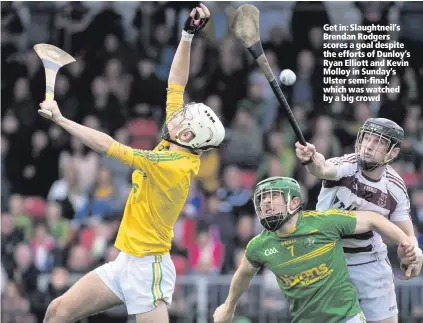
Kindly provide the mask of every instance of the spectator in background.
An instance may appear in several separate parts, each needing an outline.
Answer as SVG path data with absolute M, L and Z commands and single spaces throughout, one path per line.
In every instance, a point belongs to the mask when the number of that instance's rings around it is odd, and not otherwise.
M 24 205 L 24 199 L 21 195 L 17 194 L 10 195 L 9 204 L 9 214 L 13 217 L 14 223 L 16 228 L 21 229 L 24 233 L 24 239 L 28 241 L 31 237 L 32 229 L 32 220 L 29 215 L 25 212 Z
M 89 45 L 86 30 L 90 21 L 88 8 L 80 1 L 72 1 L 62 7 L 56 16 L 54 23 L 57 30 L 57 38 L 56 45 L 65 50 L 77 54 L 84 50 Z
M 155 58 L 157 65 L 156 73 L 159 79 L 165 82 L 169 73 L 172 60 L 176 50 L 176 47 L 168 43 L 171 36 L 171 32 L 168 26 L 164 24 L 156 26 L 154 30 L 154 37 L 151 45 L 148 49 L 147 57 Z
M 151 44 L 152 44 L 154 35 L 152 26 L 153 22 L 161 25 L 166 24 L 166 16 L 165 11 L 166 7 L 165 3 L 157 2 L 140 2 L 135 12 L 134 17 L 132 21 L 132 25 L 137 32 L 136 45 L 138 53 L 143 55 L 148 56 L 148 52 Z
M 222 42 L 218 48 L 218 60 L 215 65 L 211 60 L 210 65 L 215 67 L 212 71 L 209 79 L 207 93 L 210 94 L 215 94 L 219 96 L 225 104 L 225 109 L 222 111 L 223 117 L 227 124 L 231 123 L 233 118 L 236 113 L 236 105 L 246 94 L 247 71 L 243 69 L 243 61 L 245 57 L 244 48 L 240 47 L 239 42 L 232 37 L 227 37 Z
M 21 183 L 22 187 L 19 191 L 25 195 L 36 195 L 46 197 L 50 187 L 58 175 L 57 158 L 58 160 L 58 151 L 53 150 L 47 133 L 41 130 L 37 130 L 32 134 L 31 141 L 32 146 L 30 150 L 26 152 L 24 157 L 21 161 L 22 173 Z
M 42 62 L 34 50 L 29 50 L 25 56 L 24 67 L 26 70 L 25 76 L 29 79 L 30 85 L 31 98 L 36 102 L 44 98 L 45 92 L 45 73 L 44 68 Z M 36 124 L 40 125 L 40 121 L 38 119 Z
M 293 87 L 292 102 L 295 106 L 295 104 L 313 104 L 315 97 L 313 87 L 314 89 L 315 84 L 319 84 L 322 80 L 317 80 L 314 75 L 315 67 L 315 58 L 312 52 L 308 50 L 302 50 L 297 57 L 297 79 Z
M 276 103 L 274 99 L 268 99 L 274 97 L 273 92 L 272 95 L 273 96 L 265 95 L 265 89 L 269 88 L 268 82 L 263 82 L 262 75 L 256 74 L 255 73 L 254 77 L 250 77 L 250 81 L 247 92 L 247 97 L 239 102 L 237 106 L 237 110 L 245 110 L 253 117 L 257 124 L 260 129 L 265 133 L 269 131 L 275 119 L 277 112 L 277 107 Z
M 113 180 L 110 170 L 106 168 L 100 168 L 97 174 L 97 179 L 91 191 L 89 198 L 85 202 L 81 209 L 77 212 L 73 221 L 76 224 L 81 225 L 92 219 L 100 220 L 101 219 L 113 215 L 116 210 L 115 202 L 116 196 L 118 196 L 116 187 Z
M 274 57 L 277 59 L 277 64 L 281 69 L 290 68 L 292 69 L 295 64 L 296 53 L 293 49 L 293 45 L 292 38 L 288 31 L 279 26 L 274 26 L 270 31 L 268 41 L 263 43 L 263 48 L 266 50 L 270 50 L 278 54 Z M 274 72 L 275 76 L 280 74 L 277 74 Z M 291 50 L 286 50 L 289 48 Z
M 224 248 L 218 237 L 213 230 L 204 230 L 197 233 L 196 244 L 191 247 L 189 253 L 189 259 L 190 267 L 193 273 L 208 274 L 215 274 L 220 272 L 221 267 L 223 259 Z
M 165 103 L 163 99 L 165 96 L 165 91 L 166 87 L 165 82 L 158 77 L 156 72 L 157 68 L 157 64 L 153 59 L 147 58 L 143 58 L 138 61 L 132 76 L 133 80 L 130 89 L 128 104 L 130 109 L 129 114 L 130 117 L 152 117 L 158 121 L 162 116 L 162 108 Z
M 6 168 L 6 157 L 9 151 L 9 142 L 5 136 L 1 134 L 1 156 L 0 154 L 1 160 L 0 170 L 1 172 L 1 205 L 1 212 L 5 211 L 7 205 L 9 200 L 10 195 L 11 185 L 7 175 Z
M 217 197 L 221 200 L 220 209 L 223 212 L 232 212 L 236 214 L 242 211 L 247 202 L 249 202 L 252 193 L 250 189 L 245 188 L 242 182 L 242 175 L 240 170 L 237 166 L 228 166 L 224 169 L 223 180 L 223 184 L 216 192 Z
M 197 225 L 197 230 L 201 231 L 205 231 L 209 228 L 213 228 L 218 231 L 220 239 L 224 245 L 228 245 L 232 242 L 235 231 L 237 220 L 233 214 L 229 212 L 222 210 L 221 202 L 217 195 L 213 194 L 207 200 L 207 207 L 204 213 L 200 218 Z
M 257 179 L 275 176 L 274 173 L 278 176 L 284 176 L 288 177 L 292 176 L 296 167 L 296 159 L 295 154 L 290 145 L 286 141 L 286 137 L 280 132 L 275 131 L 271 132 L 267 138 L 268 142 L 268 147 L 267 151 L 259 168 L 257 172 Z M 276 163 L 280 166 L 277 172 L 272 172 L 273 169 L 278 167 Z
M 64 210 L 63 214 L 64 218 L 72 220 L 74 218 L 74 214 L 80 210 L 87 201 L 88 197 L 84 192 L 81 187 L 80 178 L 78 173 L 75 167 L 73 162 L 68 162 L 63 165 L 62 171 L 62 178 L 54 182 L 50 189 L 47 199 L 49 201 L 57 201 L 61 203 Z
M 15 283 L 9 282 L 7 286 L 6 290 L 2 298 L 2 309 L 3 307 L 2 316 L 2 322 L 19 323 L 25 320 L 27 316 L 30 306 L 28 299 L 24 298 L 19 291 Z M 4 309 L 7 309 L 7 312 L 5 313 Z
M 423 188 L 421 188 L 414 191 L 411 197 L 414 204 L 412 207 L 411 213 L 413 224 L 417 227 L 418 231 L 420 234 L 418 236 L 419 246 L 423 245 L 423 234 L 422 236 L 423 230 Z
M 58 73 L 56 78 L 55 89 L 55 100 L 60 101 L 65 116 L 74 120 L 82 117 L 80 115 L 86 111 L 80 111 L 81 107 L 78 99 L 75 95 L 75 89 L 71 88 L 71 84 L 69 79 L 66 75 Z
M 82 144 L 78 139 L 71 137 L 70 140 L 70 149 L 62 151 L 59 156 L 59 165 L 61 172 L 65 175 L 64 171 L 67 171 L 67 180 L 77 181 L 80 189 L 84 192 L 94 185 L 94 183 L 96 176 L 96 172 L 99 168 L 100 157 Z M 75 174 L 70 174 L 69 171 L 75 171 Z
M 71 284 L 69 277 L 69 273 L 67 269 L 62 267 L 55 267 L 52 271 L 50 280 L 45 291 L 34 293 L 31 299 L 31 306 L 32 310 L 37 317 L 39 322 L 42 322 L 45 312 L 49 303 L 54 299 L 64 294 L 69 288 Z
M 40 272 L 35 266 L 33 262 L 34 260 L 33 256 L 33 252 L 28 244 L 24 243 L 21 243 L 16 246 L 15 254 L 14 255 L 15 267 L 13 271 L 13 279 L 21 293 L 24 295 L 30 295 L 37 290 L 38 277 Z
M 76 245 L 71 248 L 69 256 L 67 260 L 66 266 L 71 272 L 76 273 L 83 274 L 90 271 L 92 267 L 92 263 L 93 261 L 92 256 L 86 248 L 81 245 Z
M 104 2 L 102 8 L 99 13 L 94 16 L 88 27 L 87 36 L 90 41 L 88 44 L 91 51 L 98 48 L 102 48 L 105 39 L 108 34 L 112 34 L 116 35 L 120 39 L 124 39 L 124 33 L 121 14 L 117 12 L 115 6 L 115 2 Z
M 305 48 L 310 48 L 309 32 L 314 27 L 319 27 L 321 30 L 325 24 L 330 24 L 331 22 L 324 2 L 320 1 L 302 1 L 300 2 L 296 2 L 292 10 L 291 27 L 294 50 L 295 55 Z M 303 22 L 307 21 L 306 24 Z
M 199 188 L 199 184 L 197 180 L 192 180 L 187 200 L 184 207 L 184 214 L 189 217 L 192 218 L 199 218 L 204 213 L 205 205 L 205 198 L 203 194 Z
M 107 88 L 109 93 L 109 100 L 116 99 L 121 106 L 115 107 L 117 111 L 121 113 L 121 118 L 124 119 L 125 114 L 126 116 L 124 103 L 126 103 L 129 92 L 130 84 L 132 80 L 131 76 L 126 72 L 123 68 L 122 62 L 115 58 L 111 58 L 111 59 L 107 61 L 103 72 L 104 79 L 107 84 Z M 105 116 L 101 119 L 109 121 L 111 120 L 107 119 L 114 116 Z M 115 120 L 115 122 L 119 121 L 124 122 L 124 120 Z M 115 105 L 117 104 L 112 101 Z M 115 129 L 112 129 L 113 132 Z
M 71 241 L 71 234 L 72 234 L 69 220 L 63 218 L 62 211 L 62 206 L 59 202 L 51 201 L 46 204 L 45 216 L 47 227 L 52 236 L 56 241 L 59 248 L 64 249 Z
M 13 276 L 14 262 L 12 261 L 16 246 L 21 242 L 24 241 L 24 234 L 23 230 L 15 227 L 13 218 L 10 214 L 6 213 L 2 213 L 1 218 L 1 256 L 2 262 L 7 273 L 8 277 L 12 278 Z
M 423 89 L 423 75 L 422 71 L 423 67 L 423 59 L 421 54 L 423 51 L 423 37 L 420 31 L 421 21 L 423 21 L 423 4 L 420 2 L 407 1 L 402 3 L 400 10 L 399 21 L 401 28 L 399 34 L 399 42 L 404 43 L 405 48 L 410 52 L 410 56 L 409 60 L 410 66 L 414 73 L 416 80 L 416 89 Z M 421 90 L 417 92 L 418 97 L 416 98 L 421 102 L 423 102 L 423 94 Z M 404 73 L 404 69 L 399 69 L 400 75 Z
M 253 117 L 249 111 L 245 109 L 238 109 L 230 131 L 230 138 L 227 145 L 223 150 L 223 161 L 227 164 L 234 164 L 240 167 L 249 169 L 256 168 L 260 163 L 263 153 L 263 145 L 262 143 L 263 133 L 257 121 Z
M 26 128 L 33 128 L 35 124 L 37 114 L 36 109 L 32 109 L 28 107 L 33 107 L 37 104 L 33 100 L 30 91 L 30 87 L 28 78 L 21 77 L 16 80 L 14 87 L 14 99 L 8 107 L 15 115 L 18 119 L 21 125 Z
M 45 224 L 40 222 L 35 226 L 34 233 L 33 237 L 30 242 L 36 268 L 41 272 L 50 272 L 54 265 L 54 250 L 56 246 L 55 240 L 51 237 Z

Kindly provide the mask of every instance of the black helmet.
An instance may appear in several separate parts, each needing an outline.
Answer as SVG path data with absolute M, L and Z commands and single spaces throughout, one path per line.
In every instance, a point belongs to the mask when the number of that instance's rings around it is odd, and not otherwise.
M 384 165 L 389 163 L 394 159 L 389 157 L 393 149 L 398 147 L 399 149 L 401 143 L 404 139 L 404 129 L 394 122 L 388 119 L 382 118 L 369 118 L 360 129 L 358 133 L 355 148 L 355 150 L 359 164 L 365 170 L 372 170 L 376 168 Z M 365 134 L 371 134 L 379 136 L 379 142 L 383 139 L 387 141 L 388 143 L 386 150 L 382 153 L 385 153 L 385 157 L 383 161 L 370 161 L 366 160 L 360 156 L 361 147 Z

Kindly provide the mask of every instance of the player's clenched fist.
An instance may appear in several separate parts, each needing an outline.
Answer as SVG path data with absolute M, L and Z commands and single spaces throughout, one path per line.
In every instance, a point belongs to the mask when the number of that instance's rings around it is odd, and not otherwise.
M 205 27 L 207 23 L 210 19 L 210 12 L 206 6 L 200 3 L 200 7 L 193 8 L 190 14 L 190 15 L 185 22 L 184 27 L 184 31 L 189 34 L 194 34 L 196 33 Z
M 214 323 L 231 323 L 234 317 L 234 308 L 229 307 L 226 303 L 224 303 L 216 309 L 214 314 L 213 315 Z
M 309 143 L 308 142 L 306 146 L 304 146 L 298 142 L 295 143 L 296 151 L 296 155 L 301 161 L 306 162 L 304 161 L 309 161 L 316 152 L 316 150 L 315 146 Z
M 39 105 L 42 110 L 46 110 L 50 111 L 52 115 L 49 119 L 55 121 L 53 122 L 58 122 L 62 116 L 56 101 L 52 100 L 47 100 L 49 101 L 44 101 Z M 45 116 L 45 114 L 41 114 L 44 116 Z

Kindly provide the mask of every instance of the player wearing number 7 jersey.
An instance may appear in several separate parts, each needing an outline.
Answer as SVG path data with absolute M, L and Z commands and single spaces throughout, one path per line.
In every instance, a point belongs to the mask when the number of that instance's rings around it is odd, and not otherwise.
M 414 242 L 418 246 L 410 216 L 410 202 L 404 181 L 389 164 L 399 155 L 401 142 L 404 138 L 404 130 L 392 120 L 381 118 L 370 118 L 364 124 L 358 133 L 355 148 L 355 153 L 327 160 L 322 154 L 318 153 L 312 143 L 306 146 L 296 143 L 296 154 L 312 175 L 323 179 L 321 191 L 318 198 L 317 209 L 323 211 L 334 208 L 349 210 L 374 211 L 383 215 L 403 230 Z M 367 319 L 375 323 L 396 323 L 398 310 L 392 270 L 387 257 L 387 248 L 378 232 L 369 231 L 358 235 L 345 235 L 343 241 L 345 253 L 351 280 L 358 292 L 360 305 Z M 420 273 L 423 257 L 420 257 L 420 262 L 412 267 L 411 276 L 403 278 L 408 279 L 416 276 Z M 420 256 L 422 251 L 418 249 Z
M 171 66 L 168 82 L 168 91 L 166 113 L 166 121 L 163 133 L 163 141 L 152 151 L 142 151 L 133 149 L 113 140 L 110 136 L 71 121 L 62 116 L 55 101 L 42 102 L 41 107 L 52 112 L 51 119 L 89 147 L 98 152 L 119 160 L 133 169 L 132 181 L 133 189 L 129 195 L 115 244 L 121 252 L 115 261 L 103 265 L 83 277 L 62 296 L 54 300 L 48 307 L 44 323 L 69 323 L 118 305 L 124 303 L 130 315 L 135 315 L 137 323 L 168 323 L 167 306 L 171 305 L 176 275 L 175 268 L 169 254 L 173 233 L 173 227 L 186 201 L 192 179 L 198 174 L 201 152 L 219 146 L 224 139 L 225 129 L 216 114 L 207 106 L 201 103 L 193 103 L 183 104 L 183 93 L 188 80 L 191 42 L 194 34 L 203 28 L 210 19 L 210 11 L 203 5 L 192 10 L 186 21 L 180 42 Z
M 261 267 L 266 267 L 275 274 L 279 287 L 287 297 L 290 311 L 293 317 L 292 323 L 313 323 L 317 322 L 334 323 L 346 322 L 351 323 L 366 322 L 359 305 L 357 293 L 350 281 L 340 236 L 374 230 L 389 238 L 399 245 L 398 252 L 406 263 L 417 263 L 416 249 L 411 240 L 403 231 L 379 214 L 368 211 L 329 210 L 325 212 L 313 211 L 301 211 L 302 197 L 299 184 L 293 178 L 281 177 L 271 177 L 257 184 L 254 194 L 254 203 L 257 214 L 265 230 L 249 242 L 243 259 L 232 280 L 228 297 L 224 304 L 217 308 L 214 315 L 214 323 L 231 322 L 239 298 L 248 287 L 253 277 Z

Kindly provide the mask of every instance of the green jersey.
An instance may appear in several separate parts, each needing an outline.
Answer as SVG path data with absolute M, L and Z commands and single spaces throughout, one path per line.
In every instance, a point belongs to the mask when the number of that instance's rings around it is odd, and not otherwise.
M 279 287 L 287 297 L 293 322 L 310 323 L 320 322 L 331 323 L 338 323 L 361 312 L 356 291 L 350 281 L 341 240 L 341 235 L 353 234 L 356 226 L 356 217 L 352 211 L 330 210 L 325 212 L 311 211 L 300 212 L 296 225 L 290 234 L 282 235 L 274 232 L 264 231 L 249 242 L 246 251 L 246 258 L 255 267 L 266 267 L 275 274 Z

